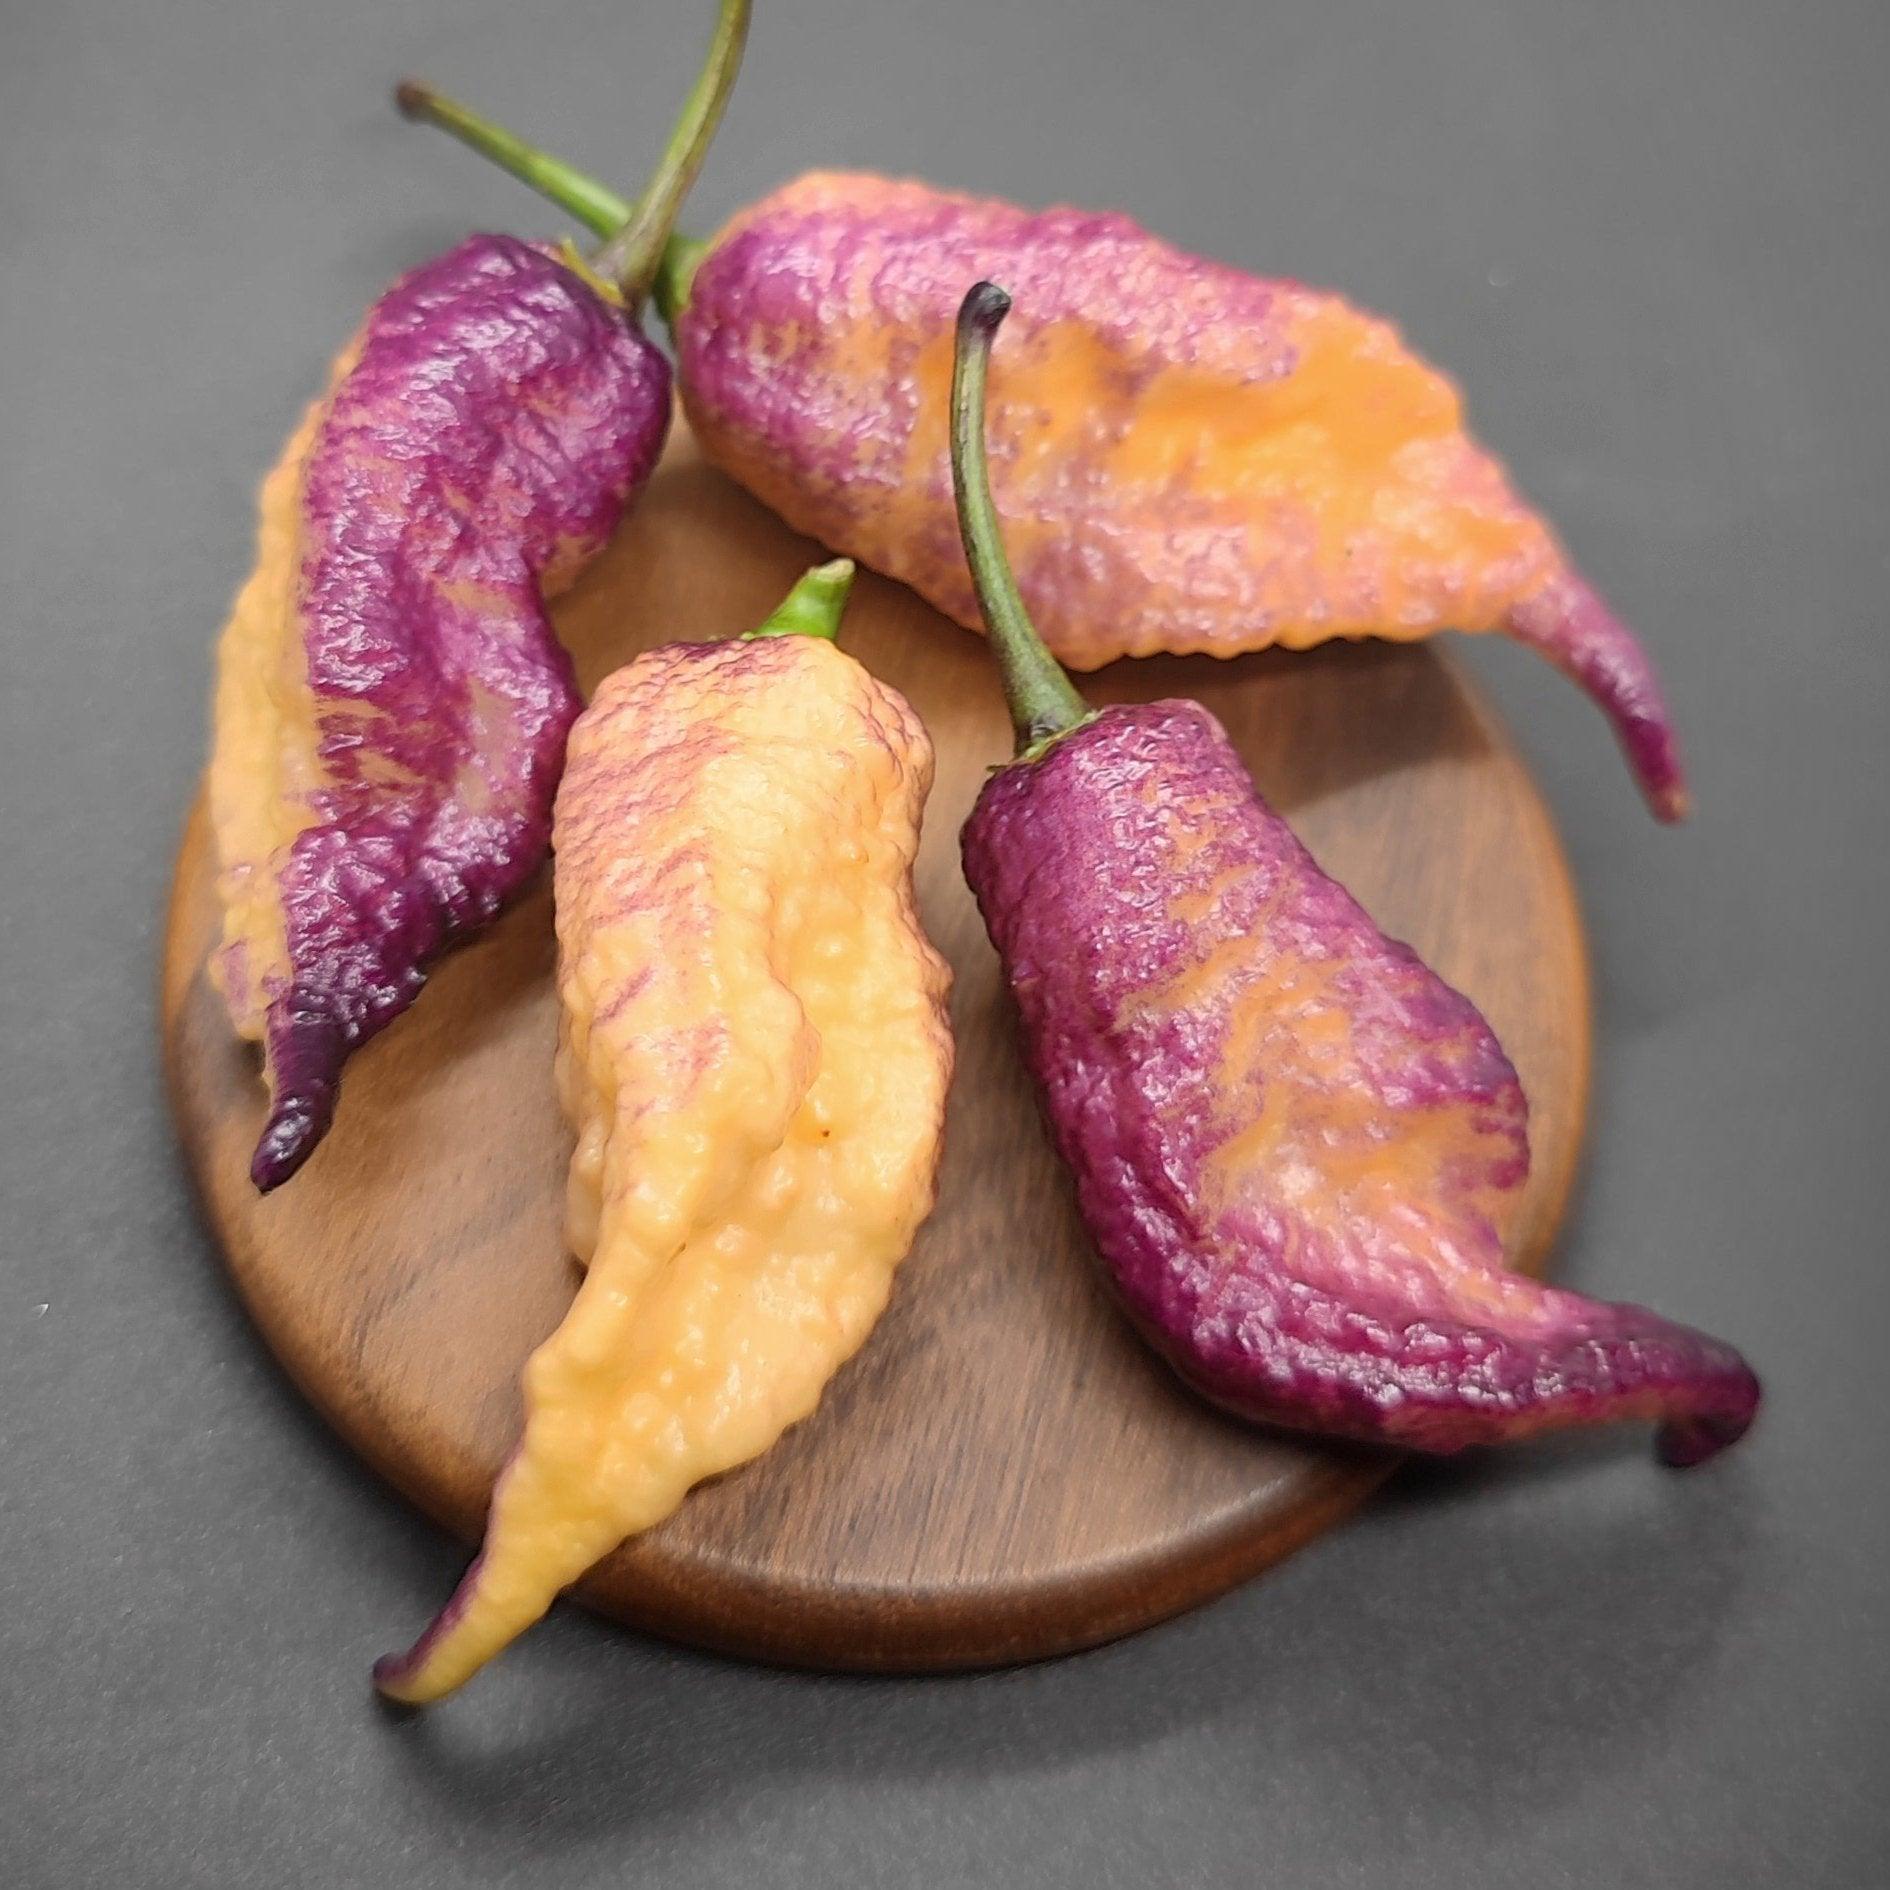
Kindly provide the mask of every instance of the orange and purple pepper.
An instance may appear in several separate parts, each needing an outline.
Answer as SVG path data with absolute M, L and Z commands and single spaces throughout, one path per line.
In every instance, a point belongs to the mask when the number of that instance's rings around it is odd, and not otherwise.
M 699 166 L 740 63 L 748 0 L 725 0 L 716 39 L 652 187 L 592 266 L 507 236 L 475 236 L 404 277 L 376 303 L 262 489 L 258 558 L 220 643 L 209 788 L 225 926 L 211 969 L 240 1035 L 261 1041 L 271 1106 L 250 1170 L 265 1191 L 294 1175 L 331 1123 L 344 1059 L 413 1002 L 439 952 L 487 922 L 542 866 L 567 733 L 582 704 L 568 657 L 556 641 L 544 601 L 602 546 L 653 470 L 670 421 L 671 369 L 637 321 L 677 208 Z
M 707 456 L 802 531 L 909 584 L 949 617 L 977 629 L 980 614 L 957 536 L 943 422 L 959 285 L 981 275 L 1012 283 L 1021 306 L 1014 336 L 992 374 L 991 457 L 1018 582 L 1048 647 L 1068 666 L 1087 671 L 1121 656 L 1309 647 L 1335 637 L 1423 638 L 1441 629 L 1502 632 L 1549 658 L 1606 713 L 1650 808 L 1665 821 L 1688 811 L 1685 771 L 1661 683 L 1645 648 L 1574 566 L 1548 524 L 1517 495 L 1500 463 L 1467 433 L 1459 389 L 1407 347 L 1393 325 L 1322 289 L 1250 275 L 1164 244 L 1125 215 L 1058 208 L 1039 211 L 867 173 L 803 175 L 734 217 L 709 244 L 676 243 L 657 293 L 673 333 L 685 409 Z M 437 95 L 422 94 L 417 114 L 435 120 L 586 220 L 602 224 L 618 204 L 605 188 Z
M 1378 927 L 1259 797 L 1217 721 L 1181 700 L 1089 712 L 1035 634 L 1003 553 L 981 441 L 985 361 L 1010 299 L 987 282 L 962 303 L 952 430 L 967 553 L 1011 704 L 1021 752 L 986 783 L 962 833 L 964 864 L 1018 1007 L 1026 1057 L 1088 1229 L 1134 1322 L 1186 1381 L 1236 1413 L 1297 1429 L 1436 1452 L 1624 1418 L 1654 1420 L 1666 1462 L 1691 1465 L 1738 1439 L 1761 1396 L 1752 1370 L 1732 1347 L 1638 1307 L 1601 1303 L 1504 1269 L 1504 1226 L 1529 1167 L 1525 1094 L 1478 1009 Z

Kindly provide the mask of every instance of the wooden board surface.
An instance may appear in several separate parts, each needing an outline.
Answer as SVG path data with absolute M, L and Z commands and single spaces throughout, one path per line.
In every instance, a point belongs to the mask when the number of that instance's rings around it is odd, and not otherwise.
M 590 1605 L 642 1627 L 732 1652 L 823 1667 L 920 1671 L 1031 1659 L 1111 1638 L 1224 1592 L 1344 1515 L 1388 1473 L 1389 1456 L 1269 1436 L 1205 1408 L 1149 1358 L 1109 1302 L 1018 1064 L 996 966 L 958 867 L 956 834 L 988 767 L 1008 754 L 1008 729 L 984 647 L 898 586 L 863 574 L 845 627 L 845 647 L 909 697 L 930 726 L 941 762 L 918 871 L 926 924 L 954 967 L 958 1056 L 939 1206 L 902 1271 L 889 1312 L 814 1415 L 764 1458 L 695 1492 L 675 1518 L 609 1557 L 579 1592 Z M 211 839 L 201 804 L 190 815 L 177 864 L 163 966 L 163 1051 L 176 1120 L 207 1218 L 261 1333 L 301 1389 L 367 1462 L 469 1543 L 519 1421 L 518 1368 L 568 1305 L 576 1278 L 559 1233 L 568 1142 L 554 1099 L 555 991 L 548 877 L 486 936 L 445 961 L 417 1005 L 353 1061 L 334 1130 L 297 1180 L 264 1200 L 245 1178 L 264 1103 L 254 1049 L 236 1042 L 202 970 L 216 926 Z M 1591 1046 L 1586 952 L 1566 862 L 1538 792 L 1495 719 L 1433 648 L 1357 645 L 1300 655 L 1123 663 L 1082 683 L 1093 701 L 1196 695 L 1226 722 L 1263 791 L 1375 916 L 1481 1004 L 1514 1058 L 1531 1102 L 1534 1170 L 1513 1243 L 1518 1264 L 1540 1267 L 1567 1198 L 1580 1146 Z M 559 608 L 585 687 L 652 643 L 733 633 L 758 622 L 816 552 L 707 467 L 680 438 L 627 528 Z M 390 1646 L 419 1623 L 388 1622 Z

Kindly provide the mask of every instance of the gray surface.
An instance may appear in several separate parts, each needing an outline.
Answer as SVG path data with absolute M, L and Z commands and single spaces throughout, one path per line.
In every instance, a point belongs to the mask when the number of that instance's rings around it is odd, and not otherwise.
M 519 191 L 383 108 L 387 81 L 418 68 L 627 179 L 646 162 L 705 30 L 706 3 L 206 4 L 0 4 L 0 575 L 0 942 L 0 1173 L 0 1880 L 9 1885 L 784 1884 L 1863 1885 L 1883 1882 L 1886 1812 L 1885 1228 L 1885 554 L 1886 120 L 1873 121 L 1890 35 L 1882 5 L 1329 4 L 1268 18 L 1238 0 L 885 6 L 884 0 L 762 0 L 748 75 L 696 207 L 700 223 L 816 162 L 894 167 L 1015 195 L 1125 204 L 1177 239 L 1268 271 L 1346 285 L 1463 375 L 1479 422 L 1663 659 L 1692 748 L 1702 812 L 1677 835 L 1644 820 L 1594 714 L 1523 655 L 1478 650 L 1560 810 L 1593 920 L 1603 1032 L 1589 1178 L 1562 1264 L 1583 1288 L 1649 1297 L 1750 1344 L 1773 1400 L 1749 1447 L 1693 1478 L 1661 1475 L 1639 1438 L 1407 1478 L 1373 1514 L 1244 1594 L 1124 1646 L 1040 1670 L 956 1682 L 862 1683 L 768 1673 L 664 1648 L 563 1612 L 435 1718 L 393 1723 L 371 1707 L 364 1668 L 438 1600 L 461 1558 L 331 1444 L 275 1376 L 221 1286 L 174 1163 L 153 1063 L 152 959 L 171 842 L 200 761 L 210 639 L 250 551 L 252 488 L 326 360 L 386 279 L 476 225 L 556 229 Z

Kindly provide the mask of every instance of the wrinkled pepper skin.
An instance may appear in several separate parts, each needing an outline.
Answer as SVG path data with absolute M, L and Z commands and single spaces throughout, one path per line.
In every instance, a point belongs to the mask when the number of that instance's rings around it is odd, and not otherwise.
M 1251 1419 L 1431 1453 L 1623 1418 L 1654 1419 L 1668 1463 L 1698 1463 L 1744 1433 L 1760 1399 L 1755 1375 L 1731 1347 L 1637 1307 L 1600 1303 L 1503 1269 L 1503 1230 L 1528 1166 L 1525 1099 L 1513 1068 L 1477 1009 L 1377 927 L 1258 797 L 1217 720 L 1196 704 L 1174 701 L 1104 711 L 988 782 L 962 834 L 965 867 L 1018 1005 L 1027 1059 L 1090 1232 L 1134 1321 L 1184 1378 L 1215 1401 Z
M 376 305 L 263 488 L 258 558 L 221 640 L 208 790 L 219 855 L 224 934 L 211 968 L 240 1035 L 261 1041 L 272 1106 L 251 1170 L 265 1190 L 292 1176 L 329 1125 L 344 1059 L 414 1000 L 437 953 L 484 922 L 541 867 L 566 734 L 581 705 L 568 658 L 555 640 L 543 601 L 601 546 L 654 467 L 671 410 L 668 363 L 613 302 L 557 257 L 506 236 L 476 236 L 403 278 Z
M 570 1314 L 525 1370 L 525 1436 L 496 1490 L 485 1546 L 449 1606 L 409 1653 L 380 1663 L 376 1683 L 392 1699 L 419 1704 L 449 1692 L 544 1612 L 556 1594 L 619 1542 L 668 1516 L 696 1482 L 753 1459 L 814 1407 L 825 1384 L 869 1333 L 933 1195 L 952 1045 L 945 1008 L 949 973 L 919 927 L 910 875 L 933 759 L 921 726 L 900 697 L 819 638 L 791 634 L 755 642 L 670 646 L 640 658 L 608 680 L 574 730 L 555 820 L 555 884 L 563 1022 L 558 1085 L 576 1137 L 569 1192 L 569 1244 L 588 1269 Z
M 1499 463 L 1467 435 L 1457 388 L 1407 349 L 1392 326 L 1323 291 L 1249 275 L 1171 248 L 1122 215 L 1015 206 L 866 174 L 805 175 L 737 216 L 706 250 L 673 322 L 685 409 L 709 457 L 800 530 L 909 584 L 961 625 L 982 627 L 954 520 L 944 417 L 954 311 L 965 282 L 983 274 L 1010 285 L 1019 311 L 992 380 L 991 443 L 1000 507 L 1024 599 L 1053 653 L 1076 670 L 1159 651 L 1233 654 L 1275 644 L 1302 649 L 1334 637 L 1422 638 L 1441 628 L 1505 632 L 1548 657 L 1607 713 L 1652 810 L 1666 820 L 1686 812 L 1687 782 L 1660 682 L 1644 648 L 1571 564 L 1546 523 L 1517 497 Z

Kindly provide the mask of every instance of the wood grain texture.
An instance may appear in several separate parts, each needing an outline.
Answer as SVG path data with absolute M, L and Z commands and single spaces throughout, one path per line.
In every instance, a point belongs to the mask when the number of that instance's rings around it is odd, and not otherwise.
M 864 1670 L 942 1670 L 1040 1657 L 1109 1639 L 1212 1597 L 1271 1563 L 1356 1506 L 1393 1466 L 1388 1455 L 1290 1440 L 1237 1424 L 1188 1395 L 1138 1344 L 1109 1301 L 1015 1055 L 1007 999 L 957 862 L 957 832 L 988 767 L 1008 754 L 1008 726 L 983 646 L 894 584 L 863 574 L 844 630 L 845 647 L 912 699 L 940 750 L 918 876 L 927 926 L 954 966 L 958 1056 L 939 1206 L 902 1271 L 889 1313 L 810 1419 L 761 1460 L 696 1491 L 674 1519 L 616 1552 L 578 1591 L 584 1602 L 639 1626 L 724 1650 L 797 1664 Z M 518 1368 L 562 1314 L 576 1283 L 559 1231 L 568 1140 L 553 1095 L 556 999 L 548 876 L 486 936 L 443 963 L 419 1003 L 350 1065 L 336 1127 L 296 1181 L 263 1199 L 245 1177 L 265 1103 L 253 1049 L 236 1041 L 202 970 L 216 926 L 211 838 L 201 802 L 189 817 L 177 864 L 163 963 L 164 1058 L 177 1124 L 207 1219 L 263 1336 L 309 1399 L 364 1458 L 438 1521 L 471 1542 L 520 1417 Z M 1264 792 L 1380 921 L 1480 1003 L 1515 1059 L 1532 1105 L 1534 1168 L 1513 1244 L 1518 1265 L 1541 1265 L 1577 1166 L 1589 1079 L 1589 980 L 1577 903 L 1552 823 L 1520 759 L 1454 667 L 1431 648 L 1363 645 L 1233 660 L 1157 659 L 1083 679 L 1092 701 L 1195 695 L 1225 721 Z M 634 519 L 558 610 L 587 689 L 643 647 L 750 628 L 818 553 L 701 462 L 679 436 Z M 388 1622 L 391 1645 L 417 1624 Z

